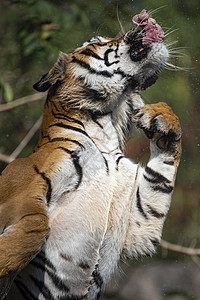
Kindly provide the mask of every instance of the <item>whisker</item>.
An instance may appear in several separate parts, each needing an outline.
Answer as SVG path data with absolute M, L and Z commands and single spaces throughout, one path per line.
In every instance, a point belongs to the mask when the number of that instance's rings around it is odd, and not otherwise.
M 139 27 L 139 25 L 136 25 L 136 27 L 132 29 L 134 33 L 136 32 Z
M 172 25 L 170 28 L 162 26 L 162 30 L 163 29 L 165 34 L 166 34 L 171 31 L 174 27 L 176 25 Z M 165 30 L 166 28 L 166 32 Z
M 95 36 L 98 36 L 101 29 L 105 24 L 106 23 L 103 23 L 99 25 L 96 31 Z
M 187 71 L 192 69 L 194 68 L 189 68 L 177 66 L 171 63 L 167 62 L 165 65 L 165 69 L 172 71 Z
M 172 54 L 178 54 L 185 55 L 185 53 L 181 51 L 185 50 L 183 47 L 183 49 L 169 48 L 168 49 L 169 53 Z
M 119 18 L 119 7 L 117 2 L 117 13 L 116 11 L 117 15 L 117 19 L 120 26 L 120 31 L 121 29 L 122 34 L 125 34 L 125 32 L 121 22 Z
M 182 58 L 186 56 L 184 53 L 175 53 L 169 52 L 170 56 L 170 57 L 175 58 Z
M 167 5 L 163 5 L 163 6 L 157 8 L 153 10 L 149 10 L 148 13 L 150 15 L 152 15 L 156 13 L 165 7 L 167 7 Z
M 168 47 L 169 47 L 179 42 L 177 41 L 179 40 L 177 40 L 172 42 L 168 43 L 170 42 L 164 44 Z
M 191 47 L 177 47 L 170 49 L 169 47 L 169 50 L 179 50 L 177 51 L 182 50 L 189 49 Z
M 169 32 L 164 34 L 165 38 L 166 37 L 171 34 L 179 30 L 180 29 L 174 29 L 170 31 Z

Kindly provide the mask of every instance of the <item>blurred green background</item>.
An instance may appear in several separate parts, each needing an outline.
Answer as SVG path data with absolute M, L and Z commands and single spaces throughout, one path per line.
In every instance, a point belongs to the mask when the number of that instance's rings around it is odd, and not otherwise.
M 165 38 L 166 44 L 171 44 L 170 48 L 175 50 L 170 62 L 185 70 L 164 70 L 156 84 L 142 94 L 143 99 L 148 103 L 163 101 L 168 103 L 179 117 L 181 122 L 183 133 L 183 152 L 171 208 L 164 229 L 163 238 L 171 242 L 187 246 L 194 245 L 200 248 L 200 232 L 199 228 L 200 218 L 199 206 L 200 202 L 200 112 L 200 11 L 200 0 L 171 0 L 167 1 L 161 0 L 89 0 L 85 1 L 81 0 L 46 0 L 12 1 L 0 0 L 0 104 L 8 103 L 18 98 L 29 95 L 34 93 L 32 86 L 54 63 L 60 50 L 67 53 L 93 36 L 100 35 L 114 37 L 119 35 L 120 30 L 119 19 L 125 30 L 132 28 L 131 18 L 144 8 L 150 11 L 160 8 L 153 16 L 166 32 L 172 32 Z M 11 154 L 41 114 L 43 107 L 44 101 L 36 101 L 5 112 L 0 112 L 0 153 Z M 126 146 L 127 155 L 137 161 L 145 161 L 149 153 L 147 139 L 141 134 L 135 133 Z M 163 253 L 160 249 L 154 259 L 158 261 L 173 262 L 177 261 L 186 263 L 190 259 L 186 256 L 171 252 L 163 257 Z M 19 156 L 25 156 L 31 153 L 40 133 L 37 132 Z M 5 162 L 0 162 L 0 172 L 6 166 Z M 197 299 L 193 296 L 183 299 Z M 121 298 L 111 297 L 107 299 L 123 299 Z

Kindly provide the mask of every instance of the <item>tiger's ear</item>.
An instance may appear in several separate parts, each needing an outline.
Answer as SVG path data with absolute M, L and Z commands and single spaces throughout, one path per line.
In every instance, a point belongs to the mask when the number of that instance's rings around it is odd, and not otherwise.
M 59 80 L 61 80 L 65 77 L 66 73 L 67 58 L 67 54 L 60 52 L 59 55 L 58 59 L 54 65 L 50 70 L 50 71 L 42 76 L 39 81 L 34 84 L 33 87 L 36 90 L 40 92 L 42 92 L 46 91 Z

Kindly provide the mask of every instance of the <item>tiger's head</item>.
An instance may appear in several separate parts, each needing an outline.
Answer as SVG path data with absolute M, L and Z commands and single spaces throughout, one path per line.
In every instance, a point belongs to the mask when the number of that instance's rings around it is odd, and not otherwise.
M 154 27 L 146 26 L 144 31 L 144 25 L 138 26 L 134 29 L 129 31 L 121 37 L 117 38 L 110 38 L 97 36 L 84 43 L 82 46 L 67 54 L 61 52 L 56 63 L 48 73 L 42 76 L 40 80 L 33 87 L 39 91 L 45 91 L 50 88 L 49 94 L 54 95 L 57 100 L 61 100 L 67 104 L 80 109 L 89 110 L 101 114 L 112 112 L 122 104 L 126 110 L 133 104 L 131 98 L 134 93 L 138 93 L 150 86 L 157 80 L 158 74 L 163 68 L 168 60 L 169 54 L 168 50 L 164 43 L 156 37 L 158 25 L 155 22 Z M 149 33 L 151 33 L 151 37 L 149 42 L 147 42 Z M 146 37 L 146 42 L 143 41 Z

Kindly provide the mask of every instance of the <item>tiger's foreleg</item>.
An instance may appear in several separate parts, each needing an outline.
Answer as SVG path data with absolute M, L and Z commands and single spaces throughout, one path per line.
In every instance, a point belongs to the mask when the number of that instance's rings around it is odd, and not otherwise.
M 0 300 L 3 296 L 8 291 L 13 279 L 18 272 L 25 267 L 28 263 L 39 251 L 43 246 L 45 242 L 45 237 L 47 234 L 49 229 L 48 226 L 48 220 L 47 216 L 40 213 L 41 214 L 35 214 L 24 216 L 22 218 L 18 223 L 13 225 L 7 232 L 3 233 L 0 237 Z
M 31 177 L 31 181 L 19 181 L 12 173 L 20 167 L 20 160 L 17 160 L 7 167 L 0 177 L 1 190 L 0 193 L 0 299 L 3 299 L 7 292 L 14 278 L 20 270 L 22 270 L 28 263 L 41 249 L 46 241 L 46 237 L 49 231 L 49 220 L 46 207 L 44 194 L 45 190 L 44 184 L 39 182 L 38 178 Z M 6 183 L 10 183 L 9 188 Z
M 30 214 L 24 215 L 17 223 L 10 226 L 7 231 L 3 232 L 0 236 L 0 299 L 3 299 L 3 295 L 4 297 L 8 291 L 13 279 L 18 272 L 26 266 L 31 259 L 40 251 L 43 246 L 45 242 L 45 238 L 48 233 L 49 229 L 48 222 L 48 218 L 46 214 L 42 212 L 43 207 L 41 207 L 41 212 L 39 213 L 31 211 Z
M 150 149 L 151 153 L 149 161 L 145 169 L 138 165 L 138 168 L 134 190 L 134 200 L 132 204 L 130 215 L 130 224 L 128 229 L 123 252 L 127 257 L 137 256 L 150 255 L 154 252 L 161 239 L 162 229 L 170 204 L 172 194 L 178 165 L 180 160 L 181 152 L 181 129 L 178 118 L 167 104 L 163 103 L 146 105 L 139 109 L 135 110 L 133 120 L 138 128 L 143 129 L 145 133 L 150 140 Z

